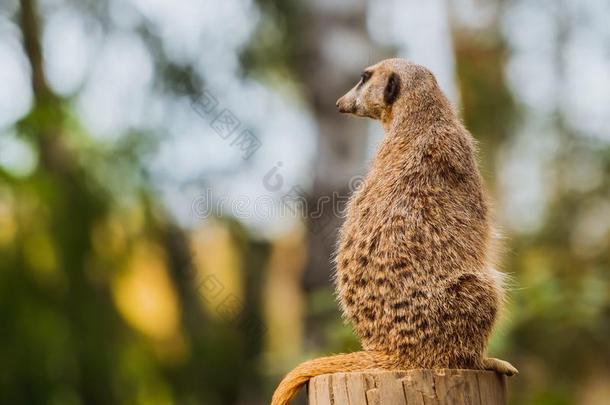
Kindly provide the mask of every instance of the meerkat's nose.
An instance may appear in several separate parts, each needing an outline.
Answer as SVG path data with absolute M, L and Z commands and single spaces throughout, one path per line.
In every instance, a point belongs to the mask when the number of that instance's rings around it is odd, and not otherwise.
M 337 100 L 336 105 L 340 113 L 354 113 L 356 109 L 356 95 L 353 90 L 351 90 Z
M 345 103 L 342 102 L 343 97 L 340 97 L 336 102 L 336 106 L 338 109 L 338 111 L 342 113 L 347 112 L 347 110 L 345 107 Z

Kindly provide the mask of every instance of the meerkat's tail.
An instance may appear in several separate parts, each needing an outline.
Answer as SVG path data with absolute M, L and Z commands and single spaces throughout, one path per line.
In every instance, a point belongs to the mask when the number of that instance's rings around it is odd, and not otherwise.
M 312 378 L 319 375 L 338 372 L 359 371 L 369 369 L 393 369 L 395 363 L 391 357 L 381 352 L 367 351 L 362 351 L 346 354 L 342 354 L 310 360 L 303 363 L 298 366 L 286 375 L 275 391 L 272 398 L 271 405 L 287 405 L 296 394 L 300 388 Z

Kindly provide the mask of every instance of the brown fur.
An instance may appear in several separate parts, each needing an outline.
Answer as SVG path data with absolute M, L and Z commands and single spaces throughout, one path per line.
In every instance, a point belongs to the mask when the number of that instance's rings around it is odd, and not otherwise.
M 453 108 L 439 88 L 433 75 L 425 68 L 401 59 L 388 59 L 366 69 L 363 80 L 337 102 L 340 111 L 381 120 L 385 135 L 363 185 L 351 198 L 339 241 L 336 281 L 340 306 L 361 340 L 364 351 L 305 362 L 287 375 L 274 394 L 272 405 L 286 405 L 298 388 L 313 376 L 325 373 L 381 368 L 388 369 L 441 368 L 490 369 L 510 375 L 518 372 L 509 363 L 485 357 L 485 348 L 502 300 L 502 289 L 499 274 L 492 269 L 492 230 L 487 199 L 477 166 L 475 140 L 462 124 Z

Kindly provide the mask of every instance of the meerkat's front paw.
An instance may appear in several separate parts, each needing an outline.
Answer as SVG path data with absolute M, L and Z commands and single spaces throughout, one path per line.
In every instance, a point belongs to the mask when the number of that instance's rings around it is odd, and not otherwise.
M 489 370 L 496 371 L 497 373 L 504 374 L 508 376 L 512 376 L 518 374 L 518 370 L 513 366 L 509 362 L 495 358 L 485 358 L 483 361 L 483 365 L 484 369 Z

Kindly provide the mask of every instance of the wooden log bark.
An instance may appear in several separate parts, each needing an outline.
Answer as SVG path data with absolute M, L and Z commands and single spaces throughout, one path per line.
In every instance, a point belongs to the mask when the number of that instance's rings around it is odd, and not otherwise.
M 375 371 L 330 374 L 318 376 L 311 380 L 308 387 L 309 405 L 507 405 L 506 377 L 490 371 L 445 369 L 437 370 L 418 369 L 403 372 Z

